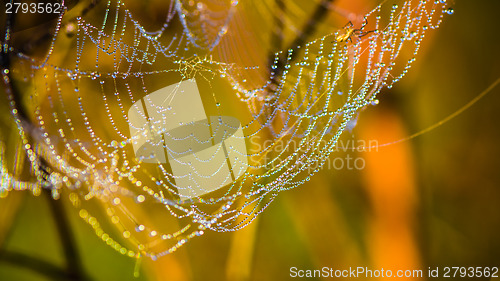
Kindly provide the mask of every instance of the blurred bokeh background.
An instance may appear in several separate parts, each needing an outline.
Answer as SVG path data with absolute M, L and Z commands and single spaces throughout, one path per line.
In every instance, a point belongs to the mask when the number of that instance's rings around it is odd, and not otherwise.
M 361 266 L 396 269 L 422 269 L 439 266 L 500 266 L 500 116 L 500 87 L 497 87 L 467 110 L 433 130 L 410 140 L 382 147 L 370 148 L 368 152 L 342 151 L 333 154 L 330 158 L 344 157 L 361 158 L 364 164 L 363 169 L 324 169 L 301 187 L 282 193 L 260 217 L 243 230 L 231 233 L 207 233 L 174 253 L 154 262 L 145 259 L 139 264 L 106 246 L 79 217 L 69 203 L 61 199 L 56 207 L 48 195 L 34 196 L 27 192 L 12 192 L 5 198 L 0 199 L 0 280 L 56 280 L 58 268 L 65 268 L 68 253 L 74 256 L 82 276 L 89 280 L 285 280 L 290 278 L 290 266 L 302 269 L 319 269 L 325 266 L 339 269 Z M 397 141 L 436 123 L 461 108 L 500 77 L 500 35 L 498 21 L 499 1 L 456 1 L 454 15 L 447 17 L 440 29 L 431 33 L 409 74 L 392 89 L 382 91 L 379 105 L 369 108 L 362 113 L 354 130 L 345 134 L 343 140 L 371 140 L 383 144 Z M 267 21 L 251 22 L 252 15 L 265 8 L 264 15 L 282 6 L 282 13 L 293 12 L 296 28 L 305 28 L 310 16 L 317 12 L 318 1 L 297 1 L 277 0 L 239 6 L 251 21 L 246 23 L 266 32 L 269 41 L 266 47 L 250 45 L 252 55 L 242 58 L 242 64 L 249 58 L 263 64 L 275 50 L 293 43 L 298 34 L 284 23 L 279 40 L 272 37 L 276 27 L 271 16 Z M 342 27 L 350 13 L 362 14 L 376 6 L 377 0 L 342 1 L 322 2 L 326 8 L 316 26 L 303 35 L 305 41 L 322 36 Z M 157 16 L 149 16 L 162 1 L 126 1 L 130 8 L 146 21 L 155 21 Z M 245 32 L 240 32 L 221 44 L 225 51 L 213 50 L 222 57 L 230 52 L 236 53 L 234 40 L 245 42 Z M 70 231 L 62 240 L 58 212 L 64 215 Z M 140 268 L 139 277 L 134 277 L 134 268 Z M 238 32 L 246 22 L 238 21 Z M 2 120 L 9 117 L 4 110 Z

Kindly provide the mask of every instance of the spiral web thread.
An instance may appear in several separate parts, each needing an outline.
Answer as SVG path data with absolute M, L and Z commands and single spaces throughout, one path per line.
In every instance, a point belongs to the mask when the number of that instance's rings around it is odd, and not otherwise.
M 27 156 L 31 169 L 32 179 L 22 180 L 17 171 L 22 165 L 20 158 L 9 169 L 3 139 L 0 146 L 1 164 L 1 196 L 6 196 L 10 191 L 30 190 L 36 195 L 44 188 L 50 189 L 55 200 L 66 194 L 83 220 L 93 227 L 99 237 L 120 253 L 134 257 L 146 256 L 155 259 L 176 250 L 190 239 L 201 235 L 207 230 L 222 232 L 240 229 L 247 225 L 271 203 L 278 193 L 301 185 L 320 169 L 333 151 L 340 136 L 365 107 L 377 104 L 377 95 L 383 88 L 390 88 L 405 75 L 413 62 L 427 31 L 439 27 L 444 15 L 452 12 L 445 1 L 385 1 L 364 16 L 367 22 L 362 31 L 373 31 L 362 37 L 352 34 L 349 40 L 337 40 L 350 29 L 341 29 L 292 50 L 277 53 L 267 81 L 261 83 L 251 79 L 262 72 L 262 67 L 237 65 L 215 61 L 208 55 L 228 30 L 228 24 L 237 6 L 237 1 L 194 4 L 172 1 L 164 25 L 155 32 L 147 31 L 125 6 L 122 1 L 106 2 L 104 17 L 93 22 L 68 12 L 60 16 L 49 50 L 44 58 L 33 57 L 9 48 L 14 56 L 11 68 L 3 70 L 2 74 L 11 109 L 11 119 L 21 139 L 18 152 Z M 221 81 L 230 85 L 232 95 L 247 109 L 249 117 L 241 124 L 249 153 L 228 149 L 240 159 L 246 157 L 249 161 L 239 161 L 244 168 L 243 175 L 228 185 L 218 187 L 217 191 L 182 201 L 175 181 L 178 177 L 163 163 L 147 164 L 136 158 L 131 147 L 135 139 L 129 135 L 127 110 L 131 105 L 152 92 L 158 85 L 150 80 L 182 81 L 193 78 L 214 87 Z M 29 107 L 34 113 L 30 122 L 20 115 L 10 83 L 18 83 L 34 97 Z M 102 207 L 116 229 L 109 231 L 89 212 L 97 204 Z M 224 100 L 213 89 L 208 95 L 218 116 L 224 116 Z M 144 209 L 163 212 L 162 222 L 139 221 Z M 54 56 L 62 46 L 68 46 L 67 40 L 76 43 L 65 59 Z M 76 35 L 69 39 L 62 35 L 63 28 L 76 27 Z M 178 19 L 182 26 L 177 33 L 169 29 Z

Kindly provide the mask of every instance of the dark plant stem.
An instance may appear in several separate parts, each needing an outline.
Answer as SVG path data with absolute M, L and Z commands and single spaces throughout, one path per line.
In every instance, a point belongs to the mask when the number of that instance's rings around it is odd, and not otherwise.
M 98 4 L 101 0 L 91 0 L 89 5 L 84 9 L 83 8 L 81 15 L 79 16 L 83 17 L 84 16 Z
M 50 207 L 64 251 L 65 259 L 67 263 L 67 269 L 62 269 L 50 263 L 22 253 L 12 252 L 5 249 L 0 249 L 0 261 L 31 269 L 32 270 L 48 277 L 52 280 L 73 280 L 77 281 L 90 280 L 90 278 L 85 276 L 82 268 L 72 232 L 61 201 L 52 199 L 50 188 L 42 190 L 49 200 Z M 11 34 L 15 21 L 15 13 L 6 14 L 6 20 L 2 48 L 0 54 L 0 63 L 1 71 L 9 70 L 11 65 L 11 59 L 10 42 Z M 21 100 L 21 96 L 17 88 L 12 84 L 11 73 L 10 71 L 5 74 L 10 82 L 11 83 L 3 82 L 12 96 L 12 100 L 20 118 L 24 119 L 27 125 L 31 125 L 30 121 Z M 40 159 L 41 166 L 40 167 L 43 173 L 47 172 L 45 160 Z
M 327 15 L 329 10 L 329 6 L 336 0 L 322 0 L 317 6 L 315 10 L 301 29 L 299 33 L 296 37 L 288 47 L 284 49 L 285 55 L 287 54 L 288 50 L 292 49 L 295 50 L 298 46 L 302 46 L 307 40 L 317 29 L 317 25 L 323 21 Z M 277 63 L 277 67 L 274 71 L 274 81 L 276 84 L 278 78 L 281 74 L 286 64 L 286 57 L 280 57 Z M 277 0 L 278 4 L 281 0 Z M 294 56 L 297 54 L 294 52 Z M 272 60 L 270 65 L 272 65 Z
M 50 189 L 44 189 L 43 192 L 46 196 L 48 200 L 52 213 L 59 235 L 60 240 L 63 247 L 64 254 L 67 265 L 66 271 L 71 280 L 85 280 L 78 251 L 71 228 L 70 224 L 66 216 L 63 204 L 63 202 L 59 200 L 53 200 Z
M 284 30 L 284 18 L 286 6 L 284 0 L 275 0 L 275 4 L 274 25 L 271 34 L 271 50 L 269 54 L 268 62 L 270 66 L 273 65 L 275 57 L 275 53 L 281 50 L 284 37 L 283 28 Z
M 327 15 L 329 10 L 329 6 L 336 0 L 323 0 L 318 5 L 313 13 L 293 42 L 291 43 L 287 49 L 294 49 L 299 46 L 303 45 L 309 37 L 315 32 L 317 28 L 317 24 L 323 21 Z
M 72 275 L 69 274 L 67 270 L 54 265 L 46 261 L 21 253 L 10 251 L 4 249 L 0 251 L 0 261 L 9 264 L 16 266 L 22 267 L 33 271 L 37 273 L 45 276 L 49 278 L 49 280 L 91 280 L 87 278 L 81 279 L 74 279 Z

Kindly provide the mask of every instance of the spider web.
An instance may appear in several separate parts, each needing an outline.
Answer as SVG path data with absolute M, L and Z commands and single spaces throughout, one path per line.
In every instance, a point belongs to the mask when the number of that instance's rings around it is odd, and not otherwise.
M 120 253 L 134 257 L 146 256 L 155 259 L 176 250 L 192 238 L 201 235 L 208 230 L 220 232 L 233 231 L 245 227 L 270 204 L 279 193 L 300 186 L 319 170 L 335 149 L 339 137 L 356 119 L 361 110 L 378 103 L 377 96 L 382 89 L 391 87 L 405 75 L 413 63 L 428 30 L 439 27 L 444 14 L 451 13 L 445 1 L 385 1 L 366 14 L 361 21 L 354 22 L 355 27 L 371 32 L 361 38 L 352 33 L 350 42 L 339 42 L 338 37 L 353 30 L 344 28 L 295 48 L 276 53 L 269 71 L 264 66 L 247 66 L 212 57 L 226 33 L 231 33 L 230 20 L 238 15 L 238 1 L 172 1 L 167 10 L 164 24 L 151 31 L 138 21 L 122 1 L 110 0 L 97 6 L 101 13 L 92 11 L 82 16 L 77 6 L 59 16 L 48 52 L 43 56 L 29 55 L 9 47 L 13 56 L 11 66 L 2 73 L 11 108 L 11 121 L 20 137 L 19 152 L 26 155 L 31 167 L 31 179 L 23 180 L 16 171 L 23 165 L 17 163 L 9 170 L 3 140 L 0 147 L 1 163 L 1 192 L 5 194 L 13 190 L 30 190 L 36 195 L 44 188 L 50 189 L 54 198 L 67 196 L 83 220 L 89 224 L 100 238 Z M 133 105 L 164 86 L 189 80 L 197 83 L 206 109 L 210 116 L 236 115 L 240 122 L 244 140 L 248 149 L 246 154 L 229 145 L 224 164 L 235 154 L 243 173 L 229 184 L 225 182 L 209 193 L 189 198 L 181 196 L 182 187 L 175 184 L 180 178 L 167 163 L 151 163 L 136 155 L 132 145 L 136 140 L 129 132 L 130 121 L 127 112 Z M 101 207 L 115 229 L 107 230 L 90 211 Z M 15 96 L 13 85 L 17 85 L 33 97 L 29 102 L 22 102 Z M 224 128 L 238 129 L 234 124 L 221 119 L 219 127 L 213 128 L 213 135 L 221 134 Z M 206 178 L 214 175 L 209 173 L 200 175 Z M 28 116 L 23 116 L 23 112 L 33 112 Z M 75 36 L 66 36 L 70 30 Z M 7 30 L 5 42 L 9 41 Z

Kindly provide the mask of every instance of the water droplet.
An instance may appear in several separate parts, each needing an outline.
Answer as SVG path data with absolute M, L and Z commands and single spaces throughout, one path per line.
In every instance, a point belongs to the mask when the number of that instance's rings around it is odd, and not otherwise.
M 116 205 L 120 204 L 121 201 L 120 198 L 114 198 L 112 202 L 115 206 Z
M 143 195 L 138 195 L 136 198 L 136 202 L 139 203 L 141 203 L 145 201 L 145 196 Z

